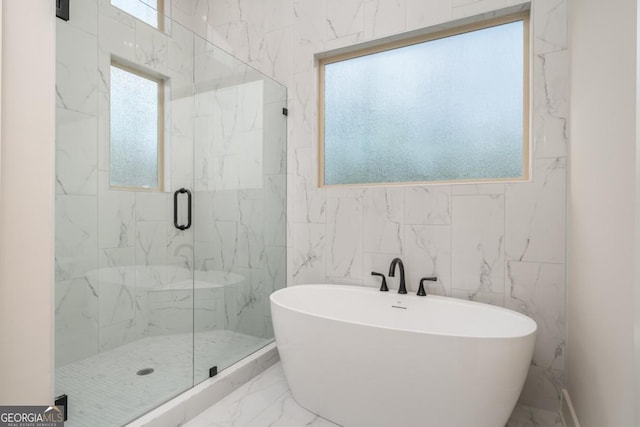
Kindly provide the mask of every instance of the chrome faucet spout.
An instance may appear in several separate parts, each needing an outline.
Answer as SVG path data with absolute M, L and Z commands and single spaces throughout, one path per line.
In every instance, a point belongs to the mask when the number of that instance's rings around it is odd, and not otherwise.
M 399 266 L 400 272 L 400 281 L 398 293 L 401 294 L 407 294 L 406 286 L 405 281 L 405 276 L 403 263 L 400 258 L 394 258 L 391 263 L 389 272 L 388 277 L 395 277 L 396 266 Z

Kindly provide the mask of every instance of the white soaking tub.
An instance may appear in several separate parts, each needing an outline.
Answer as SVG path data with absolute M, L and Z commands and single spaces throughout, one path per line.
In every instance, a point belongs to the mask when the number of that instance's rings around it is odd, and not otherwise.
M 295 401 L 308 410 L 345 427 L 504 427 L 519 397 L 533 353 L 537 325 L 530 317 L 499 307 L 446 297 L 432 296 L 400 295 L 393 291 L 381 292 L 373 288 L 319 284 L 284 288 L 271 294 L 271 305 L 276 341 L 285 374 Z

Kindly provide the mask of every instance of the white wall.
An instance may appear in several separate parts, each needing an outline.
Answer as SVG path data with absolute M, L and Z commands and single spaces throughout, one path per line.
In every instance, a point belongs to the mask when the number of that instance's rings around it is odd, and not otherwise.
M 570 2 L 571 100 L 571 130 L 569 188 L 568 380 L 568 389 L 582 427 L 620 427 L 633 425 L 634 409 L 633 325 L 634 319 L 634 240 L 636 187 L 636 58 L 637 24 L 636 2 L 619 0 L 604 2 L 597 0 L 582 0 Z
M 53 201 L 54 115 L 55 43 L 55 2 L 38 0 L 2 1 L 2 108 L 0 206 L 0 404 L 24 404 L 43 405 L 53 403 L 53 220 L 54 216 Z
M 192 25 L 199 33 L 288 86 L 289 120 L 287 195 L 288 199 L 288 285 L 319 282 L 377 286 L 377 280 L 369 275 L 372 270 L 386 272 L 393 257 L 402 256 L 408 275 L 408 288 L 415 292 L 420 276 L 436 275 L 441 279 L 431 291 L 506 306 L 530 315 L 538 322 L 539 330 L 534 360 L 521 402 L 541 408 L 558 409 L 558 395 L 565 382 L 565 283 L 566 181 L 568 102 L 567 0 L 536 0 L 532 2 L 532 179 L 531 183 L 353 188 L 317 188 L 317 99 L 315 54 L 467 18 L 491 15 L 500 9 L 528 7 L 523 0 L 209 0 L 196 3 L 174 2 L 172 17 Z

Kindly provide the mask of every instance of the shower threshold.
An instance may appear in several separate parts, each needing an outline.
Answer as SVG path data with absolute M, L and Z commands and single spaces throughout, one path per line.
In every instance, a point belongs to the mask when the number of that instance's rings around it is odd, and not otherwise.
M 124 424 L 188 389 L 193 385 L 193 377 L 196 384 L 208 378 L 209 368 L 215 365 L 223 369 L 270 343 L 273 339 L 266 339 L 225 330 L 218 330 L 195 333 L 148 337 L 57 368 L 56 373 L 56 395 L 66 393 L 69 397 L 68 419 L 65 423 L 65 427 L 112 427 Z M 137 375 L 143 369 L 153 369 L 146 375 Z M 195 359 L 195 372 L 191 371 Z

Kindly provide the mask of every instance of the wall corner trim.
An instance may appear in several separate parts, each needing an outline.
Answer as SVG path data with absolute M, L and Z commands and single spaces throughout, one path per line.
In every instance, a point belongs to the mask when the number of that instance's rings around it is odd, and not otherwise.
M 563 423 L 565 427 L 580 427 L 577 416 L 573 407 L 569 394 L 568 390 L 562 388 L 561 399 L 561 415 Z

